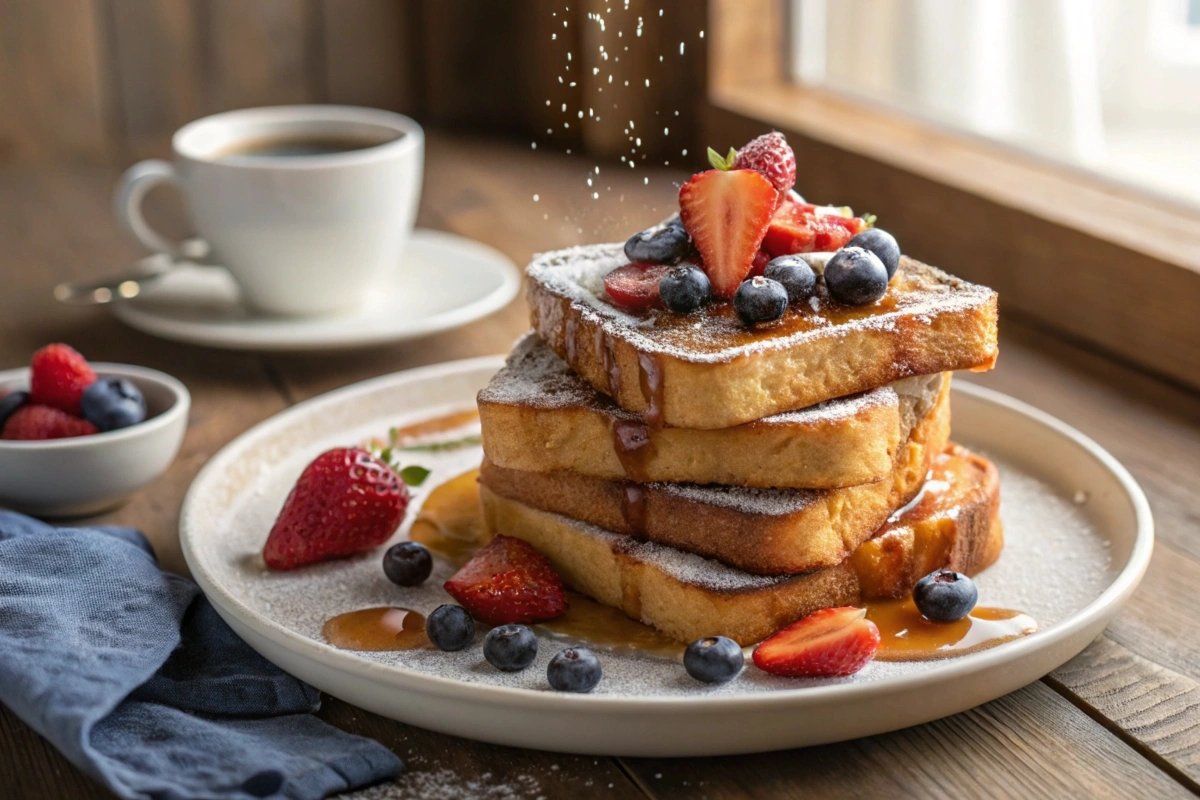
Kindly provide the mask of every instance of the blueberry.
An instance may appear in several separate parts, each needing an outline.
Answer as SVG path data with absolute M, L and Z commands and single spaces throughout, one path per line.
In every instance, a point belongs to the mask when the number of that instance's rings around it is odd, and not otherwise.
M 537 655 L 538 643 L 536 636 L 528 626 L 517 624 L 507 624 L 492 629 L 485 638 L 483 648 L 484 657 L 495 668 L 502 671 L 511 672 L 523 670 L 533 662 Z
M 830 295 L 838 302 L 854 306 L 865 305 L 879 300 L 886 294 L 889 278 L 883 263 L 874 253 L 859 247 L 845 247 L 833 255 L 826 264 L 824 271 L 825 282 Z
M 452 604 L 443 604 L 434 610 L 426 620 L 426 634 L 433 644 L 443 651 L 458 651 L 467 647 L 474 640 L 475 626 L 472 617 L 463 607 Z
M 547 669 L 547 680 L 553 688 L 560 691 L 582 693 L 590 692 L 601 681 L 602 671 L 600 661 L 593 652 L 585 648 L 567 648 L 555 655 L 551 660 Z
M 407 587 L 419 585 L 425 581 L 431 573 L 433 564 L 430 552 L 424 545 L 415 542 L 405 541 L 394 545 L 385 552 L 383 559 L 383 570 L 389 580 L 398 585 Z
M 936 622 L 951 622 L 964 618 L 975 607 L 978 597 L 978 591 L 973 581 L 966 575 L 950 570 L 938 570 L 919 580 L 913 591 L 913 597 L 919 611 L 926 619 Z
M 141 422 L 146 418 L 146 404 L 141 391 L 131 382 L 122 378 L 100 378 L 84 390 L 81 400 L 81 408 L 83 417 L 92 423 L 99 431 L 109 431 L 131 426 Z
M 671 311 L 682 314 L 687 314 L 698 310 L 706 304 L 711 296 L 711 284 L 706 274 L 695 265 L 683 264 L 672 269 L 659 281 L 659 292 L 664 305 Z
M 677 215 L 662 226 L 639 232 L 629 239 L 624 246 L 625 256 L 632 262 L 660 264 L 676 264 L 692 252 L 691 240 Z
M 766 278 L 777 281 L 785 288 L 790 304 L 806 300 L 813 295 L 816 284 L 816 274 L 806 260 L 797 255 L 786 255 L 771 260 L 766 266 L 763 274 Z
M 696 640 L 687 647 L 684 654 L 684 665 L 689 675 L 700 681 L 710 683 L 720 683 L 728 681 L 737 676 L 744 666 L 744 656 L 741 647 L 732 639 L 722 636 L 715 636 Z
M 886 231 L 876 228 L 869 228 L 856 235 L 848 242 L 847 247 L 859 247 L 875 254 L 885 266 L 889 280 L 895 274 L 898 268 L 901 252 L 898 244 L 893 236 Z
M 29 397 L 29 393 L 25 391 L 14 391 L 0 397 L 0 429 L 3 428 L 9 416 L 28 401 Z
M 734 294 L 734 310 L 745 324 L 750 325 L 757 323 L 775 321 L 782 317 L 788 305 L 788 292 L 779 282 L 760 276 L 742 282 Z

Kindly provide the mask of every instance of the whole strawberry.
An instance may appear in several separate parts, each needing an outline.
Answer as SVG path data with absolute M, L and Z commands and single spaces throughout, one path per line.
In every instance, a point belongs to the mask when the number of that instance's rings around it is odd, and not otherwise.
M 323 453 L 305 468 L 285 502 L 263 548 L 263 558 L 270 569 L 285 570 L 374 548 L 389 539 L 402 521 L 410 496 L 404 483 L 388 464 L 364 450 L 356 448 L 338 448 Z
M 526 624 L 556 618 L 566 611 L 567 603 L 563 584 L 548 560 L 523 540 L 498 534 L 490 543 L 476 553 L 443 587 L 476 619 L 491 625 L 518 623 Z
M 45 346 L 33 354 L 31 365 L 30 392 L 32 403 L 51 406 L 78 417 L 81 413 L 81 400 L 84 390 L 97 380 L 97 376 L 82 355 L 68 345 L 56 343 Z
M 13 440 L 47 440 L 90 435 L 97 433 L 97 428 L 90 422 L 72 416 L 58 409 L 43 405 L 26 403 L 12 412 L 0 433 L 0 439 Z
M 781 195 L 787 192 L 796 184 L 796 163 L 793 151 L 782 133 L 773 132 L 758 137 L 743 147 L 738 153 L 732 168 L 755 170 L 764 175 Z

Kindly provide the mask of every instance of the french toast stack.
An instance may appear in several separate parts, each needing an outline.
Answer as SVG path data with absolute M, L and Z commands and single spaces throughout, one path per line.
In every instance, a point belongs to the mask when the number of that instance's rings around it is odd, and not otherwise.
M 485 456 L 479 477 L 487 530 L 524 539 L 550 559 L 567 585 L 685 642 L 720 634 L 748 646 L 820 608 L 906 595 L 920 577 L 943 566 L 971 575 L 993 562 L 1001 550 L 997 472 L 988 462 L 949 442 L 951 371 L 990 369 L 996 358 L 997 294 L 903 256 L 878 300 L 853 306 L 833 298 L 823 277 L 831 252 L 801 254 L 819 278 L 804 301 L 792 301 L 770 325 L 748 324 L 738 303 L 715 298 L 689 314 L 650 304 L 640 309 L 616 302 L 609 276 L 630 266 L 629 247 L 616 244 L 567 249 L 538 256 L 525 272 L 533 330 L 517 342 L 504 368 L 478 396 Z M 706 264 L 717 260 L 703 248 L 699 224 L 687 229 Z

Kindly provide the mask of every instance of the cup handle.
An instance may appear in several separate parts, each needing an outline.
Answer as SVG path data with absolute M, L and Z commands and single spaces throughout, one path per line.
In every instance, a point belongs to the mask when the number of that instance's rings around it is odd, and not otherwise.
M 114 206 L 117 217 L 141 244 L 153 251 L 167 254 L 174 260 L 201 258 L 207 254 L 208 248 L 202 240 L 190 239 L 180 242 L 173 242 L 158 234 L 146 221 L 141 210 L 142 201 L 147 193 L 158 184 L 169 183 L 181 186 L 177 172 L 170 163 L 156 158 L 139 162 L 128 169 L 121 178 L 114 192 Z

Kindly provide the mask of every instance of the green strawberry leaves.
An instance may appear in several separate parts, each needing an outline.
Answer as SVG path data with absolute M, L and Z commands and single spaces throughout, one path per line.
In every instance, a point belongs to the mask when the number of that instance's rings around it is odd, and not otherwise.
M 708 159 L 713 168 L 722 171 L 728 171 L 732 169 L 738 155 L 736 149 L 731 147 L 727 155 L 722 157 L 717 151 L 710 147 L 707 149 Z

